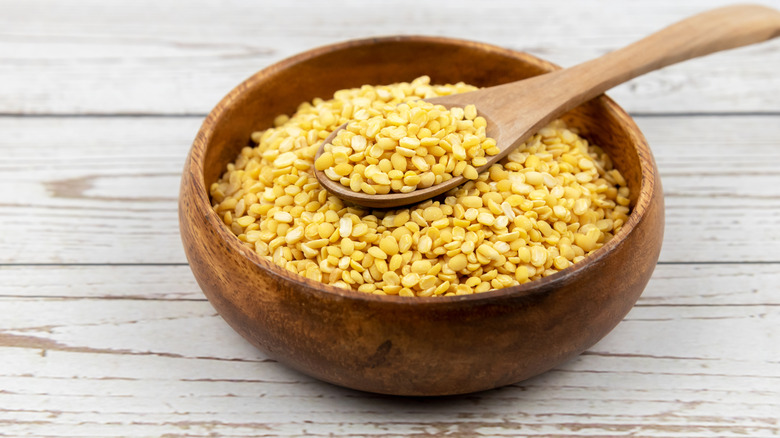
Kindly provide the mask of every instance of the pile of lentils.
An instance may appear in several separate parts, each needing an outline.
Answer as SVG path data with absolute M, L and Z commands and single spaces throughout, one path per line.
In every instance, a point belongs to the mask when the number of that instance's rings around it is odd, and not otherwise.
M 476 90 L 467 84 L 431 85 L 427 75 L 406 83 L 338 90 L 331 99 L 301 103 L 293 116 L 278 115 L 272 128 L 251 134 L 255 147 L 245 147 L 210 188 L 213 210 L 245 246 L 274 264 L 318 282 L 368 293 L 407 296 L 441 296 L 471 294 L 512 286 L 548 276 L 577 263 L 609 241 L 621 228 L 629 216 L 629 188 L 605 152 L 556 119 L 515 151 L 468 182 L 438 198 L 405 208 L 388 210 L 364 208 L 348 204 L 323 189 L 314 176 L 314 157 L 323 140 L 345 122 L 372 119 L 380 109 L 438 96 Z M 435 138 L 438 118 L 433 118 L 421 126 Z

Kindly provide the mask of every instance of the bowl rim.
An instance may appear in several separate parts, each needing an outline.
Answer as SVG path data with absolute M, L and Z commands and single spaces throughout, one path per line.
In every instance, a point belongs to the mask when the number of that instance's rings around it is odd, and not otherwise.
M 417 35 L 400 35 L 347 40 L 313 48 L 279 61 L 258 71 L 230 91 L 206 116 L 194 140 L 185 165 L 185 171 L 191 175 L 195 209 L 215 231 L 230 251 L 234 251 L 274 277 L 308 286 L 297 289 L 309 295 L 325 295 L 331 298 L 345 299 L 363 302 L 379 302 L 391 305 L 439 305 L 465 303 L 472 304 L 506 298 L 530 297 L 555 291 L 580 273 L 593 268 L 613 250 L 624 242 L 644 218 L 655 192 L 657 178 L 653 157 L 646 139 L 633 119 L 613 100 L 605 94 L 597 98 L 603 100 L 605 109 L 612 113 L 626 124 L 627 131 L 636 149 L 641 170 L 640 191 L 635 205 L 620 231 L 608 242 L 585 259 L 549 276 L 519 285 L 467 295 L 419 297 L 404 297 L 396 295 L 380 295 L 342 288 L 310 279 L 276 265 L 243 246 L 237 236 L 230 231 L 212 208 L 204 176 L 205 153 L 216 126 L 243 93 L 265 78 L 299 63 L 333 52 L 363 46 L 396 42 L 414 42 L 444 44 L 473 48 L 514 58 L 522 57 L 543 68 L 554 70 L 562 67 L 530 54 L 476 41 L 445 37 Z

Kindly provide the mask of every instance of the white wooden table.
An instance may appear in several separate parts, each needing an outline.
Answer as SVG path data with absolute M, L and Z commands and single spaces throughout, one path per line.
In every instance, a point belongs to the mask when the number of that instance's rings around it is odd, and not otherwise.
M 167 1 L 163 0 L 116 1 L 0 0 L 0 436 L 454 436 L 583 435 L 606 436 L 780 436 L 780 39 L 673 66 L 622 86 L 609 93 L 635 117 L 653 148 L 664 183 L 667 211 L 665 243 L 655 275 L 634 309 L 612 333 L 581 356 L 537 378 L 485 393 L 437 399 L 396 398 L 362 393 L 325 384 L 291 370 L 255 350 L 224 323 L 202 295 L 189 270 L 179 241 L 176 206 L 180 172 L 188 147 L 206 113 L 230 89 L 255 71 L 297 52 L 343 39 L 390 34 L 425 34 L 463 37 L 527 51 L 566 66 L 597 56 L 691 14 L 726 2 L 705 0 L 485 2 L 395 0 L 392 7 L 358 1 L 322 2 Z

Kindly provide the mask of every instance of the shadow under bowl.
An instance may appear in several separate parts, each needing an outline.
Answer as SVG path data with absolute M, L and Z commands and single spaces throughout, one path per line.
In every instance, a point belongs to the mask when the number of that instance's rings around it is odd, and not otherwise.
M 484 88 L 549 72 L 559 67 L 533 56 L 481 43 L 435 37 L 405 36 L 351 41 L 314 49 L 267 67 L 232 90 L 207 116 L 191 148 L 184 168 L 179 203 L 180 230 L 187 258 L 200 287 L 221 316 L 248 341 L 273 358 L 310 376 L 350 388 L 386 394 L 431 396 L 468 393 L 515 383 L 543 372 L 581 353 L 611 331 L 635 304 L 653 272 L 660 251 L 664 219 L 662 191 L 654 160 L 644 137 L 632 119 L 614 101 L 603 95 L 565 114 L 564 120 L 606 151 L 625 178 L 631 191 L 631 213 L 628 221 L 611 241 L 581 262 L 551 276 L 518 286 L 467 296 L 425 298 L 371 295 L 321 284 L 280 268 L 244 247 L 212 210 L 207 188 L 222 175 L 226 167 L 248 143 L 252 132 L 270 127 L 278 114 L 292 114 L 300 103 L 318 97 L 329 98 L 336 90 L 370 84 L 390 84 L 429 74 L 433 83 L 464 82 Z

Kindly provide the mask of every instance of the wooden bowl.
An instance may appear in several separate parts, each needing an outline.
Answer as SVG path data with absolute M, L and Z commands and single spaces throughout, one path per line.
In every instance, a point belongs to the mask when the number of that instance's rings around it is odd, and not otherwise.
M 663 230 L 663 198 L 655 164 L 644 137 L 632 119 L 606 95 L 569 112 L 564 118 L 587 138 L 604 148 L 629 183 L 632 209 L 629 220 L 615 238 L 584 261 L 544 279 L 509 288 L 468 296 L 425 298 L 371 295 L 317 283 L 276 266 L 243 247 L 212 210 L 207 190 L 249 141 L 251 132 L 270 127 L 275 116 L 294 112 L 299 103 L 318 97 L 329 98 L 337 89 L 406 81 L 427 73 L 435 84 L 462 81 L 479 86 L 490 86 L 549 72 L 559 67 L 534 56 L 480 43 L 433 37 L 388 37 L 347 42 L 311 50 L 266 68 L 236 87 L 207 116 L 193 144 L 184 168 L 179 205 L 180 230 L 188 260 L 199 285 L 217 311 L 237 332 L 266 354 L 304 373 L 335 384 L 366 391 L 400 395 L 442 395 L 475 392 L 518 382 L 543 372 L 581 353 L 612 330 L 633 306 L 650 278 L 660 252 Z

